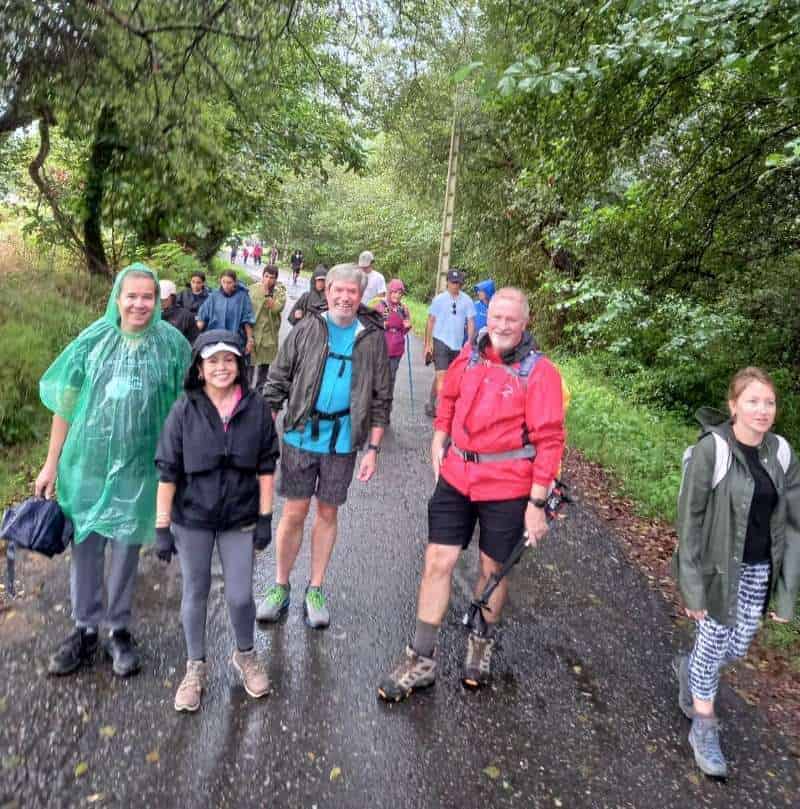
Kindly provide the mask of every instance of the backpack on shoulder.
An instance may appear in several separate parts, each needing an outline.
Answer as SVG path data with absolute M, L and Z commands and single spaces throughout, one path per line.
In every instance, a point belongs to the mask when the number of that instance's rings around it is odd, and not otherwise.
M 716 489 L 728 473 L 732 464 L 732 452 L 728 440 L 708 428 L 724 423 L 727 419 L 727 415 L 713 408 L 704 407 L 699 410 L 695 417 L 701 426 L 698 441 L 709 433 L 713 436 L 715 445 L 715 460 L 712 478 L 712 490 Z M 788 470 L 791 457 L 791 449 L 785 438 L 775 434 L 778 444 L 777 459 L 784 473 Z M 687 469 L 696 443 L 686 448 L 683 454 L 681 480 L 679 491 L 679 496 L 683 489 Z

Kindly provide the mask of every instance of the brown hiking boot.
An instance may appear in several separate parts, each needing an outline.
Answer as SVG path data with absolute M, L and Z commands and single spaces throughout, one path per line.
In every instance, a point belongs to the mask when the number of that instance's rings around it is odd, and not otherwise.
M 467 646 L 467 651 L 462 682 L 468 688 L 476 689 L 488 683 L 491 677 L 491 661 L 495 639 L 481 636 L 471 631 L 468 637 Z
M 207 671 L 207 665 L 204 661 L 196 660 L 187 660 L 186 673 L 176 692 L 174 703 L 175 711 L 182 711 L 193 712 L 199 709 L 201 702 L 201 698 L 205 683 Z
M 270 681 L 263 665 L 256 655 L 256 651 L 253 649 L 247 652 L 235 651 L 232 658 L 232 665 L 242 678 L 244 687 L 248 695 L 254 698 L 260 698 L 266 695 L 270 689 Z
M 407 697 L 415 690 L 432 685 L 435 681 L 436 669 L 436 664 L 433 659 L 419 655 L 411 647 L 407 646 L 403 657 L 391 673 L 384 677 L 379 684 L 378 692 L 382 699 L 389 701 L 399 701 Z

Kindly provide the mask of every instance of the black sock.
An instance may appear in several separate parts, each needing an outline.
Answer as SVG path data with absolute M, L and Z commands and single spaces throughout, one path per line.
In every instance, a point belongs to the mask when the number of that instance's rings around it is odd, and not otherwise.
M 414 639 L 412 643 L 413 650 L 419 655 L 430 658 L 433 654 L 438 636 L 439 630 L 439 626 L 421 621 L 417 619 Z

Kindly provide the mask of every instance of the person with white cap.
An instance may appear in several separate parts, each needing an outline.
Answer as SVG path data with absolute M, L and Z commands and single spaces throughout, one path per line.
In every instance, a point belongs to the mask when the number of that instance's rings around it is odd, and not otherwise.
M 184 381 L 184 394 L 171 409 L 160 437 L 155 459 L 159 474 L 156 516 L 156 545 L 158 557 L 168 564 L 177 547 L 183 587 L 181 614 L 188 653 L 185 677 L 176 691 L 174 710 L 193 712 L 199 708 L 207 674 L 205 628 L 213 549 L 216 544 L 222 564 L 225 596 L 236 642 L 231 664 L 241 677 L 247 694 L 256 699 L 269 693 L 269 678 L 254 649 L 255 607 L 252 586 L 254 551 L 262 551 L 270 544 L 275 464 L 279 454 L 277 436 L 269 407 L 260 395 L 248 389 L 248 377 L 239 335 L 225 330 L 208 330 L 194 343 L 192 361 Z
M 367 284 L 362 297 L 363 304 L 368 305 L 375 297 L 385 299 L 387 290 L 384 276 L 374 269 L 374 256 L 371 251 L 365 250 L 359 256 L 358 263 L 358 267 L 365 275 L 367 279 Z
M 177 296 L 177 291 L 175 283 L 169 280 L 162 280 L 160 284 L 161 314 L 163 320 L 169 323 L 181 332 L 189 342 L 193 343 L 198 333 L 196 322 L 191 312 L 178 306 L 176 302 Z

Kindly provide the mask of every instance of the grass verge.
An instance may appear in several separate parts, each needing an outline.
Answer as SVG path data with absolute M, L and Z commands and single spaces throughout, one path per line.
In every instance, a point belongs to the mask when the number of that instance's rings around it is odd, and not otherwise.
M 609 470 L 618 482 L 621 493 L 630 498 L 641 515 L 674 521 L 680 477 L 682 452 L 697 439 L 697 429 L 687 426 L 679 416 L 660 413 L 630 402 L 607 381 L 590 376 L 580 358 L 563 358 L 556 360 L 571 393 L 571 402 L 567 414 L 568 441 L 588 458 Z

